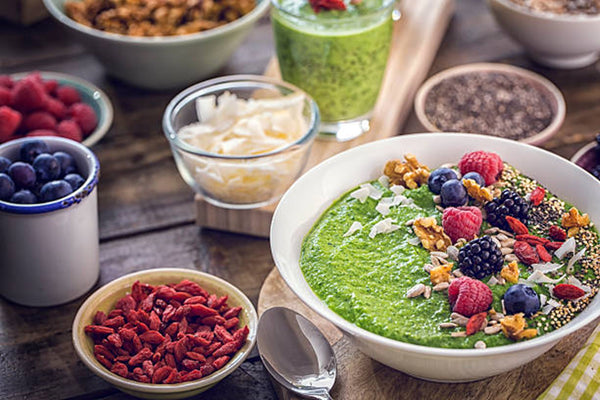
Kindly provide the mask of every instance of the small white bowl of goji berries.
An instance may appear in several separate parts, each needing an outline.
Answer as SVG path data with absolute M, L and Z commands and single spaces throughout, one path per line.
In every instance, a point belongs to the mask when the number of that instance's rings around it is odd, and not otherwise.
M 73 322 L 73 342 L 77 355 L 91 371 L 124 392 L 143 398 L 180 398 L 192 396 L 207 390 L 231 373 L 245 361 L 256 340 L 257 315 L 252 303 L 238 288 L 215 276 L 194 270 L 170 268 L 163 268 L 136 272 L 110 282 L 93 293 L 81 306 Z

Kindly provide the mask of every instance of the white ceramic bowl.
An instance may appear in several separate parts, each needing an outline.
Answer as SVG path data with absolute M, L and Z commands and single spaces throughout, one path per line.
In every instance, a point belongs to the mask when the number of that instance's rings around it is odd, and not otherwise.
M 94 373 L 119 389 L 137 397 L 153 399 L 175 399 L 193 396 L 209 389 L 226 377 L 241 365 L 248 356 L 256 341 L 258 318 L 252 303 L 240 290 L 231 284 L 213 275 L 195 270 L 172 268 L 159 268 L 157 269 L 145 270 L 123 276 L 105 285 L 93 293 L 80 307 L 73 322 L 72 331 L 72 339 L 76 353 L 86 366 Z M 84 333 L 84 327 L 92 323 L 96 311 L 101 310 L 108 313 L 119 299 L 129 293 L 132 285 L 136 280 L 154 285 L 180 282 L 183 278 L 197 283 L 210 293 L 214 293 L 218 296 L 228 295 L 228 303 L 230 307 L 243 306 L 242 310 L 238 317 L 240 321 L 239 326 L 248 325 L 249 333 L 246 342 L 238 352 L 220 369 L 209 375 L 198 380 L 175 384 L 156 384 L 142 383 L 122 377 L 111 372 L 99 363 L 94 356 L 94 342 Z
M 548 350 L 561 339 L 592 321 L 600 315 L 600 297 L 596 297 L 587 309 L 566 326 L 534 339 L 504 346 L 484 349 L 449 349 L 421 346 L 389 339 L 367 331 L 347 321 L 328 308 L 312 291 L 304 278 L 299 265 L 300 250 L 303 239 L 320 215 L 341 195 L 359 184 L 379 177 L 387 160 L 400 158 L 406 153 L 412 153 L 429 167 L 457 161 L 466 151 L 485 150 L 497 152 L 504 160 L 545 185 L 558 196 L 576 205 L 580 209 L 588 213 L 597 226 L 600 222 L 600 183 L 579 167 L 560 157 L 539 148 L 513 141 L 479 135 L 450 133 L 406 135 L 362 145 L 332 157 L 305 173 L 283 196 L 274 214 L 270 235 L 272 253 L 279 272 L 296 295 L 312 309 L 341 329 L 362 352 L 382 363 L 411 375 L 428 380 L 454 382 L 477 380 L 513 369 L 531 361 Z
M 487 0 L 489 6 L 497 21 L 508 35 L 525 47 L 530 56 L 541 64 L 551 67 L 568 69 L 584 67 L 598 60 L 600 49 L 600 15 L 560 15 L 552 13 L 534 11 L 514 3 L 510 0 Z
M 553 119 L 545 129 L 533 135 L 524 138 L 519 141 L 524 143 L 538 145 L 546 141 L 552 136 L 557 133 L 564 121 L 566 110 L 566 104 L 561 92 L 554 84 L 545 78 L 535 73 L 528 70 L 510 65 L 498 63 L 473 63 L 458 66 L 441 71 L 428 79 L 419 89 L 415 97 L 414 104 L 415 112 L 418 119 L 425 129 L 431 132 L 440 132 L 441 130 L 429 120 L 425 111 L 425 105 L 429 92 L 437 85 L 444 80 L 453 77 L 473 73 L 482 73 L 495 72 L 519 77 L 527 81 L 543 95 L 548 101 L 554 115 Z
M 156 37 L 136 37 L 106 32 L 79 24 L 64 13 L 64 3 L 68 0 L 43 0 L 46 7 L 52 16 L 65 26 L 78 40 L 86 46 L 105 68 L 108 73 L 135 86 L 151 89 L 164 89 L 181 87 L 206 77 L 215 72 L 224 65 L 243 40 L 254 24 L 269 8 L 269 0 L 258 0 L 255 8 L 249 13 L 240 18 L 225 25 L 202 32 L 187 35 Z

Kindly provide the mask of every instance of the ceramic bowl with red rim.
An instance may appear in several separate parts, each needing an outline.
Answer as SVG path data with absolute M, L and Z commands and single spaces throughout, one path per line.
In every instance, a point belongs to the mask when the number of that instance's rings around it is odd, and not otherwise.
M 152 398 L 171 399 L 189 397 L 207 390 L 229 375 L 243 363 L 255 343 L 258 317 L 250 300 L 235 286 L 215 276 L 195 270 L 172 268 L 159 268 L 132 273 L 112 281 L 96 291 L 82 304 L 77 313 L 72 326 L 72 339 L 77 355 L 92 372 L 124 392 L 142 398 Z M 129 378 L 125 378 L 108 370 L 95 356 L 94 340 L 86 334 L 86 326 L 93 324 L 96 313 L 101 311 L 107 314 L 114 309 L 118 301 L 130 293 L 134 282 L 156 286 L 179 283 L 183 280 L 188 280 L 198 284 L 209 293 L 221 297 L 227 295 L 227 305 L 232 308 L 237 306 L 242 308 L 237 317 L 239 321 L 237 326 L 241 328 L 247 326 L 249 330 L 248 336 L 239 350 L 233 354 L 224 366 L 199 379 L 178 383 L 143 383 Z
M 27 72 L 22 72 L 9 75 L 14 83 L 24 78 L 33 74 L 39 74 L 43 82 L 54 81 L 60 86 L 65 86 L 74 88 L 77 92 L 79 96 L 79 102 L 86 104 L 92 109 L 95 115 L 97 122 L 94 128 L 89 132 L 83 132 L 83 139 L 81 143 L 88 147 L 92 146 L 104 137 L 112 125 L 113 119 L 113 107 L 109 98 L 102 90 L 88 81 L 72 75 L 57 72 L 45 71 L 31 71 Z M 71 118 L 67 115 L 62 118 L 57 118 L 57 123 Z M 23 121 L 30 114 L 36 111 L 32 111 L 23 115 Z M 25 133 L 19 129 L 17 138 L 22 136 Z
M 566 108 L 564 99 L 559 89 L 547 79 L 533 72 L 515 66 L 497 63 L 475 63 L 462 65 L 445 70 L 429 78 L 420 88 L 415 97 L 414 106 L 418 120 L 425 129 L 431 132 L 456 132 L 482 134 L 510 139 L 533 145 L 539 145 L 558 132 L 565 118 Z

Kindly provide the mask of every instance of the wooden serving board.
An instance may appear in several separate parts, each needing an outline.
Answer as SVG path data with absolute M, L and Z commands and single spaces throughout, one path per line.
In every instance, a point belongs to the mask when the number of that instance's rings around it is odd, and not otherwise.
M 401 3 L 402 17 L 395 24 L 389 60 L 380 95 L 374 110 L 370 131 L 356 139 L 343 143 L 327 140 L 315 140 L 305 171 L 335 154 L 364 143 L 393 136 L 399 133 L 399 128 L 410 112 L 415 93 L 427 74 L 454 10 L 454 0 L 408 0 Z M 216 207 L 204 201 L 201 196 L 196 195 L 196 220 L 198 225 L 215 229 L 264 237 L 268 237 L 271 220 L 276 204 L 252 210 L 233 210 Z M 280 77 L 278 65 L 275 57 L 265 71 L 265 76 Z
M 259 315 L 267 309 L 276 306 L 283 306 L 295 310 L 315 323 L 327 338 L 333 347 L 337 361 L 337 378 L 331 394 L 334 399 L 339 400 L 358 399 L 362 400 L 411 399 L 448 399 L 452 400 L 475 399 L 517 399 L 521 400 L 536 399 L 550 385 L 582 347 L 597 324 L 598 320 L 565 338 L 549 351 L 534 361 L 519 368 L 500 375 L 475 382 L 446 384 L 430 382 L 415 378 L 383 365 L 363 354 L 332 324 L 312 311 L 289 289 L 275 267 L 265 281 L 260 292 L 258 304 Z M 273 380 L 274 386 L 280 399 L 297 399 Z

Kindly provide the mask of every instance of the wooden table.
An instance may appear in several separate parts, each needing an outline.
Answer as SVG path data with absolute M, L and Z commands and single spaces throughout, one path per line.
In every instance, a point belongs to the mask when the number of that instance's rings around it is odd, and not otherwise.
M 47 20 L 29 28 L 14 26 L 4 21 L 0 21 L 0 74 L 36 70 L 48 70 L 70 73 L 89 80 L 106 91 L 116 108 L 113 127 L 106 137 L 93 148 L 102 165 L 99 198 L 101 276 L 99 286 L 127 273 L 148 268 L 174 266 L 202 270 L 222 277 L 240 288 L 256 303 L 262 282 L 273 267 L 267 240 L 201 229 L 194 224 L 193 193 L 177 173 L 168 145 L 162 133 L 160 123 L 164 107 L 177 91 L 148 92 L 127 86 L 106 76 L 101 66 L 82 47 L 68 39 L 55 21 Z M 77 358 L 71 344 L 71 322 L 83 298 L 62 306 L 49 308 L 25 308 L 0 299 L 0 399 L 7 399 L 121 399 L 130 398 L 91 373 Z M 600 129 L 600 65 L 572 71 L 549 70 L 535 65 L 524 55 L 522 49 L 501 32 L 481 0 L 460 0 L 453 20 L 430 73 L 463 63 L 483 61 L 499 61 L 526 67 L 544 75 L 557 84 L 567 100 L 567 117 L 559 134 L 543 147 L 569 158 Z M 203 399 L 275 399 L 276 395 L 260 360 L 255 356 L 220 384 L 199 397 Z M 264 18 L 219 74 L 246 73 L 261 74 L 273 53 L 273 41 L 268 18 Z M 514 393 L 508 388 L 498 389 L 498 398 L 533 398 L 540 392 Z M 398 133 L 422 131 L 415 117 L 411 115 L 404 127 L 399 127 Z M 465 385 L 464 397 L 478 397 L 477 384 Z M 421 382 L 418 395 L 426 395 L 428 385 L 439 389 L 441 385 Z M 397 397 L 413 398 L 410 393 L 398 390 Z M 569 361 L 557 355 L 557 362 L 565 364 Z

